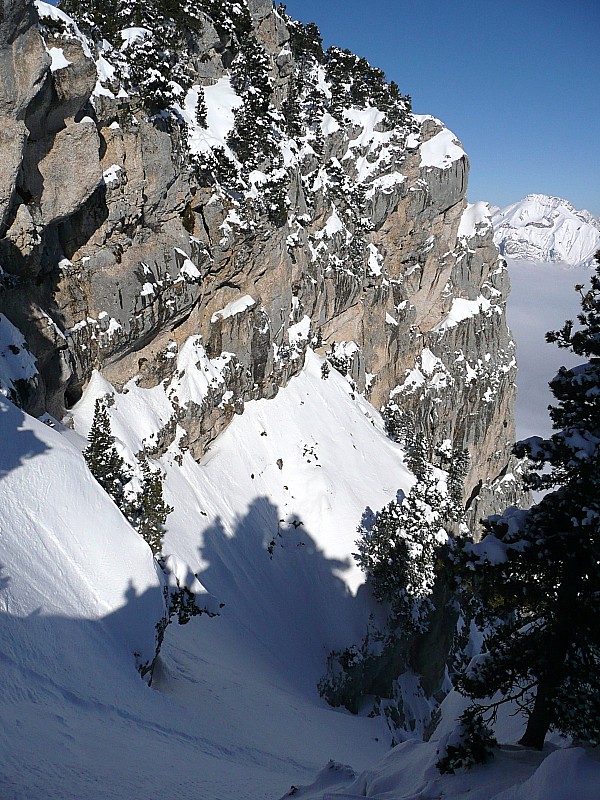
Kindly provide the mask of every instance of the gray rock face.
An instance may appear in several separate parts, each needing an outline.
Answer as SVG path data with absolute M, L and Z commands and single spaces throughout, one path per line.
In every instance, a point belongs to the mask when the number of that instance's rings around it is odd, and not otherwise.
M 167 349 L 199 334 L 210 357 L 231 353 L 225 384 L 206 397 L 201 406 L 173 404 L 173 420 L 185 428 L 193 455 L 198 458 L 249 398 L 272 397 L 302 367 L 307 338 L 290 344 L 289 328 L 309 317 L 311 339 L 319 332 L 325 352 L 379 408 L 391 403 L 400 413 L 409 415 L 432 448 L 445 440 L 469 449 L 472 467 L 464 488 L 474 515 L 493 507 L 494 481 L 504 480 L 504 501 L 518 497 L 518 484 L 506 479 L 513 435 L 514 351 L 503 316 L 509 279 L 492 241 L 491 226 L 460 237 L 469 162 L 452 135 L 434 118 L 413 118 L 411 132 L 386 128 L 382 118 L 362 109 L 339 122 L 323 115 L 319 134 L 294 145 L 287 171 L 287 220 L 274 221 L 267 207 L 254 200 L 242 207 L 233 195 L 197 179 L 191 170 L 186 131 L 171 119 L 147 117 L 137 96 L 93 91 L 97 77 L 94 62 L 72 36 L 54 34 L 53 46 L 62 48 L 69 65 L 53 72 L 30 3 L 23 0 L 5 14 L 0 63 L 0 208 L 4 225 L 0 262 L 11 278 L 0 295 L 0 310 L 25 334 L 42 378 L 26 401 L 29 411 L 46 409 L 59 418 L 78 399 L 93 370 L 99 368 L 118 389 L 135 375 L 148 387 L 168 377 Z M 255 34 L 271 58 L 275 103 L 288 96 L 296 64 L 286 44 L 290 34 L 269 0 L 249 1 Z M 193 44 L 191 69 L 200 85 L 211 85 L 224 74 L 225 46 L 208 20 Z M 242 313 L 228 316 L 219 312 L 246 295 L 254 302 Z M 159 446 L 167 447 L 176 427 L 169 423 Z

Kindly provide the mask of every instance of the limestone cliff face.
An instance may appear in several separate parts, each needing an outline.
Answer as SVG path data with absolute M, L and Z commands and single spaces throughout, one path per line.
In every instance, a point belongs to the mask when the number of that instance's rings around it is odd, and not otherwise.
M 470 451 L 471 469 L 464 488 L 475 515 L 492 509 L 498 486 L 505 492 L 497 506 L 517 498 L 519 490 L 508 469 L 516 366 L 504 314 L 509 278 L 492 240 L 492 230 L 484 204 L 466 207 L 468 160 L 456 138 L 435 118 L 413 116 L 402 96 L 382 111 L 372 97 L 338 103 L 342 81 L 298 45 L 298 27 L 266 0 L 243 3 L 251 31 L 230 27 L 201 9 L 195 29 L 185 29 L 186 86 L 175 83 L 169 113 L 153 114 L 128 75 L 132 49 L 98 45 L 52 7 L 23 0 L 5 1 L 0 43 L 0 311 L 24 334 L 38 365 L 39 379 L 20 386 L 22 403 L 35 414 L 47 410 L 59 419 L 78 398 L 95 368 L 119 388 L 135 376 L 146 387 L 173 376 L 174 354 L 191 335 L 200 335 L 209 358 L 227 353 L 224 381 L 208 393 L 201 405 L 173 403 L 173 419 L 160 441 L 166 447 L 179 422 L 197 459 L 249 398 L 273 396 L 301 367 L 308 344 L 332 361 L 376 406 L 410 418 L 431 449 L 444 440 Z M 237 111 L 253 94 L 230 78 L 246 42 L 251 42 L 266 65 L 271 150 L 250 159 L 220 134 L 226 122 L 233 131 Z M 202 94 L 209 112 L 203 124 L 194 117 Z M 215 157 L 218 144 L 235 174 L 233 178 Z M 285 121 L 294 99 L 297 122 Z

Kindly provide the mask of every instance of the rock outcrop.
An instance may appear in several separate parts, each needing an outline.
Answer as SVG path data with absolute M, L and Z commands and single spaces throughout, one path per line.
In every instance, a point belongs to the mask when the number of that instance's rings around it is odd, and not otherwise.
M 5 5 L 0 44 L 0 221 L 0 312 L 24 334 L 40 372 L 23 402 L 29 411 L 63 417 L 97 368 L 119 389 L 135 376 L 145 387 L 172 378 L 177 353 L 191 336 L 199 336 L 209 359 L 227 355 L 222 377 L 200 403 L 173 401 L 173 419 L 186 430 L 190 448 L 197 459 L 249 398 L 272 397 L 301 367 L 309 343 L 386 413 L 410 419 L 432 454 L 442 441 L 471 453 L 464 494 L 475 517 L 517 498 L 521 488 L 509 469 L 516 365 L 504 313 L 509 284 L 505 263 L 494 246 L 488 207 L 465 203 L 469 162 L 458 140 L 436 118 L 411 115 L 407 99 L 382 84 L 373 68 L 351 67 L 353 94 L 337 76 L 336 54 L 321 59 L 317 40 L 265 0 L 238 4 L 250 21 L 228 22 L 201 2 L 195 26 L 179 30 L 184 63 L 160 114 L 130 76 L 138 34 L 116 35 L 112 45 L 84 34 L 70 18 L 48 5 L 20 0 Z M 270 133 L 250 138 L 250 154 L 241 139 L 244 118 L 262 91 Z M 360 95 L 356 69 L 366 76 L 367 97 Z M 175 434 L 172 422 L 161 439 L 164 448 Z M 261 83 L 249 67 L 262 68 Z

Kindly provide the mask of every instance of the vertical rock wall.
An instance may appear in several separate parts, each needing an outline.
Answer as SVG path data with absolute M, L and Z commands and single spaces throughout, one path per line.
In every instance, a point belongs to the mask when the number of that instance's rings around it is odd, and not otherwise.
M 246 197 L 224 190 L 218 182 L 203 180 L 192 166 L 190 130 L 176 115 L 149 116 L 140 97 L 123 90 L 107 68 L 112 52 L 99 53 L 74 24 L 50 25 L 53 12 L 41 4 L 42 32 L 32 3 L 20 0 L 5 5 L 0 44 L 0 282 L 0 312 L 23 332 L 38 363 L 39 378 L 20 393 L 23 404 L 35 414 L 47 409 L 58 418 L 77 400 L 95 368 L 119 388 L 136 375 L 145 387 L 169 377 L 176 360 L 165 356 L 199 334 L 209 357 L 230 353 L 224 383 L 199 405 L 174 405 L 173 416 L 186 430 L 196 458 L 249 398 L 270 397 L 300 369 L 309 340 L 380 408 L 388 404 L 410 417 L 431 448 L 445 440 L 470 451 L 471 467 L 465 489 L 475 515 L 493 509 L 495 487 L 503 487 L 502 504 L 519 496 L 518 482 L 510 482 L 509 451 L 514 436 L 513 419 L 515 360 L 504 314 L 508 285 L 507 271 L 492 242 L 492 230 L 484 209 L 466 205 L 468 159 L 452 133 L 433 117 L 413 117 L 396 131 L 373 105 L 351 108 L 334 118 L 327 110 L 295 139 L 280 138 L 288 205 L 283 219 L 274 219 L 259 202 L 263 178 L 248 176 Z M 273 112 L 289 97 L 297 64 L 290 48 L 288 21 L 265 0 L 253 0 L 248 4 L 255 36 L 270 59 Z M 189 69 L 198 93 L 226 78 L 236 47 L 207 18 L 192 39 Z

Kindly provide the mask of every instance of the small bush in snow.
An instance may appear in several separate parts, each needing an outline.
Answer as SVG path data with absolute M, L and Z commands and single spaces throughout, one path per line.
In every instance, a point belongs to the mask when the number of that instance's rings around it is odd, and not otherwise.
M 483 764 L 490 760 L 493 755 L 493 748 L 497 743 L 490 728 L 486 725 L 477 706 L 472 706 L 466 710 L 460 718 L 458 728 L 454 735 L 450 737 L 445 748 L 445 754 L 438 761 L 436 765 L 442 774 L 448 773 L 452 774 L 459 769 L 468 769 L 477 764 Z

